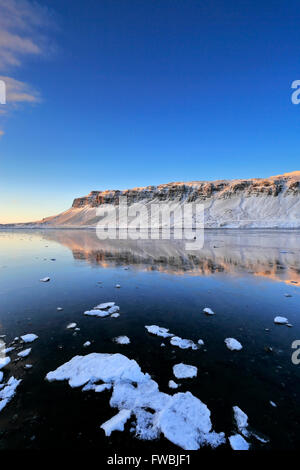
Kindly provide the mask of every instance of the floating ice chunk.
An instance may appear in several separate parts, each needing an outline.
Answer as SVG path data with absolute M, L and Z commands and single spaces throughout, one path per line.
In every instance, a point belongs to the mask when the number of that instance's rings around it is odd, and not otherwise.
M 4 372 L 0 372 L 0 382 L 2 382 L 4 374 L 2 373 Z
M 179 384 L 178 384 L 172 380 L 170 380 L 168 384 L 169 388 L 173 389 L 177 389 L 179 386 Z
M 278 324 L 282 324 L 284 325 L 288 324 L 288 319 L 284 317 L 278 316 L 277 315 L 274 319 L 274 323 Z
M 29 349 L 26 349 L 22 351 L 17 354 L 18 356 L 23 358 L 27 357 L 30 353 L 31 352 L 31 348 L 27 348 Z
M 11 360 L 10 357 L 6 356 L 7 357 L 0 357 L 0 370 L 10 363 Z
M 184 349 L 192 348 L 193 350 L 197 349 L 197 347 L 193 341 L 188 339 L 183 339 L 177 336 L 173 336 L 170 341 L 170 343 L 174 346 L 178 346 L 179 348 Z
M 49 282 L 50 281 L 50 277 L 45 277 L 41 279 L 40 278 L 40 282 Z
M 90 341 L 86 341 L 83 345 L 84 347 L 88 347 L 92 344 L 91 343 Z
M 197 343 L 201 346 L 204 345 L 204 341 L 201 339 L 199 339 Z
M 105 317 L 111 315 L 108 313 L 110 312 L 106 310 L 92 309 L 93 310 L 86 311 L 85 310 L 84 315 L 100 317 Z
M 224 341 L 228 349 L 230 349 L 232 351 L 236 350 L 237 351 L 242 349 L 242 346 L 240 342 L 233 338 L 226 338 L 225 341 Z
M 105 317 L 111 315 L 117 316 L 115 314 L 120 310 L 119 306 L 111 306 L 109 309 L 107 306 L 106 309 L 100 310 L 102 309 L 98 308 L 100 306 L 98 306 L 93 309 L 88 311 L 85 311 L 84 314 L 90 316 Z M 99 304 L 102 305 L 108 305 L 106 304 Z
M 118 336 L 120 337 L 115 337 L 114 340 L 116 343 L 121 344 L 129 344 L 130 342 L 130 341 L 129 337 L 125 336 Z
M 35 334 L 27 334 L 22 336 L 21 335 L 21 339 L 26 343 L 28 343 L 32 342 L 38 338 L 39 337 Z
M 228 438 L 230 443 L 231 448 L 234 450 L 249 450 L 250 446 L 248 442 L 240 435 L 238 434 L 234 434 L 236 435 L 233 435 Z
M 116 284 L 115 286 L 116 288 L 120 288 L 121 287 L 120 284 Z
M 158 325 L 152 325 L 148 326 L 146 325 L 145 327 L 149 333 L 165 338 L 175 336 L 171 333 L 169 333 L 169 329 L 157 326 Z
M 114 430 L 124 430 L 125 423 L 133 414 L 136 419 L 135 434 L 137 438 L 150 440 L 158 438 L 161 432 L 173 443 L 187 450 L 199 449 L 203 444 L 215 447 L 225 442 L 224 433 L 213 433 L 210 418 L 210 412 L 207 406 L 189 392 L 172 395 L 160 392 L 157 383 L 147 374 L 143 374 L 137 362 L 119 354 L 103 354 L 95 353 L 85 356 L 77 356 L 54 371 L 48 373 L 46 379 L 50 381 L 57 380 L 68 380 L 71 387 L 85 386 L 83 390 L 95 390 L 96 386 L 102 388 L 108 384 L 114 387 L 109 406 L 119 408 L 119 413 L 101 426 L 108 436 Z M 105 383 L 101 385 L 96 385 L 100 380 Z
M 31 369 L 33 367 L 32 364 L 25 364 L 24 368 L 25 367 L 27 369 Z
M 12 376 L 4 387 L 0 392 L 0 411 L 2 411 L 2 410 L 13 397 L 15 394 L 17 388 L 21 381 L 21 379 L 19 380 L 16 379 Z
M 234 418 L 236 425 L 239 431 L 245 436 L 249 435 L 248 430 L 247 432 L 248 422 L 248 416 L 237 406 L 233 406 Z
M 66 328 L 68 329 L 72 329 L 76 328 L 77 324 L 78 323 L 72 322 L 74 323 L 69 323 Z
M 131 415 L 131 410 L 122 409 L 119 413 L 109 420 L 104 423 L 100 426 L 104 431 L 106 435 L 106 436 L 110 436 L 112 431 L 118 430 L 123 432 L 125 423 L 127 422 Z
M 111 318 L 117 318 L 121 315 L 118 313 L 113 313 L 112 315 L 111 313 Z
M 176 364 L 178 365 L 173 366 L 173 372 L 176 378 L 180 379 L 185 378 L 192 378 L 197 376 L 198 369 L 194 366 L 188 365 L 182 363 Z
M 165 347 L 166 346 L 165 343 L 161 343 L 161 347 Z
M 208 307 L 207 307 L 203 309 L 203 312 L 209 315 L 215 315 L 214 311 L 210 308 Z
M 113 307 L 109 308 L 108 313 L 110 314 L 114 314 L 118 312 L 119 312 L 120 308 L 119 306 L 111 306 Z
M 57 307 L 57 311 L 62 311 L 64 309 L 61 307 Z
M 66 363 L 59 367 L 54 371 L 48 373 L 46 377 L 47 381 L 62 380 L 68 380 L 70 387 L 79 387 L 87 383 L 92 377 L 96 380 L 100 380 L 106 383 L 110 383 L 119 380 L 126 380 L 134 382 L 142 382 L 149 379 L 149 374 L 143 374 L 139 366 L 135 360 L 131 360 L 121 354 L 109 354 L 91 353 L 85 356 L 76 356 Z
M 270 403 L 272 407 L 277 407 L 276 403 L 275 403 L 272 401 L 268 402 Z
M 213 448 L 225 442 L 224 433 L 217 434 L 211 432 L 212 425 L 210 418 L 210 412 L 207 406 L 189 392 L 185 393 L 178 393 L 173 396 L 169 403 L 162 411 L 159 416 L 159 425 L 164 436 L 169 440 L 175 444 L 186 450 L 196 450 L 203 445 L 209 443 Z
M 93 308 L 95 309 L 104 310 L 108 308 L 113 307 L 115 304 L 115 302 L 108 302 L 104 303 L 101 303 L 98 305 Z

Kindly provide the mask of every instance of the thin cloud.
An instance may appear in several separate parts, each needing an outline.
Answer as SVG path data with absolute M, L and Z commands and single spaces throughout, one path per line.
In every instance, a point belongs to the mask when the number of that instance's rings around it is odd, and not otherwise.
M 0 80 L 4 81 L 6 88 L 6 105 L 0 105 L 0 117 L 7 117 L 11 115 L 11 111 L 17 109 L 22 104 L 30 105 L 42 102 L 40 92 L 34 89 L 30 84 L 18 80 L 11 75 L 11 71 L 20 68 L 24 62 L 35 57 L 41 57 L 46 56 L 53 52 L 53 45 L 50 44 L 47 34 L 48 30 L 55 28 L 54 16 L 50 10 L 30 0 L 0 0 L 0 74 Z M 4 135 L 4 131 L 0 129 L 0 138 Z
M 47 41 L 45 32 L 53 23 L 50 12 L 45 8 L 36 3 L 29 2 L 28 0 L 0 0 L 0 70 L 6 70 L 21 65 L 23 60 L 29 56 L 41 55 L 46 52 L 47 46 Z
M 24 82 L 16 80 L 11 77 L 5 76 L 0 76 L 0 80 L 3 80 L 6 86 L 6 101 L 8 105 L 15 105 L 19 103 L 37 103 L 41 102 L 41 98 L 40 93 L 31 87 L 31 86 Z

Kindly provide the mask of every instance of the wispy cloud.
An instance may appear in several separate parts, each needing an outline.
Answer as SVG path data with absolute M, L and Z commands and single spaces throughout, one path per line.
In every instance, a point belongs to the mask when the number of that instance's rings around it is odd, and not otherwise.
M 29 85 L 24 82 L 15 79 L 11 77 L 5 76 L 0 76 L 0 80 L 3 80 L 6 86 L 6 101 L 8 105 L 15 105 L 19 103 L 37 103 L 41 101 L 40 93 Z
M 48 10 L 37 3 L 26 0 L 0 0 L 0 69 L 5 70 L 9 68 L 21 65 L 26 56 L 33 56 L 40 55 L 46 52 L 47 42 L 45 34 L 45 30 L 52 24 L 51 16 Z
M 27 83 L 18 80 L 11 76 L 11 71 L 20 68 L 25 61 L 31 58 L 48 55 L 52 47 L 49 43 L 46 33 L 50 27 L 54 27 L 54 21 L 52 15 L 48 9 L 35 2 L 28 0 L 0 0 L 0 73 L 4 74 L 0 78 L 4 81 L 6 86 L 6 97 L 7 105 L 1 106 L 0 115 L 10 114 L 11 110 L 17 108 L 21 103 L 30 104 L 41 102 L 41 97 L 40 93 Z M 0 137 L 5 133 L 0 130 Z

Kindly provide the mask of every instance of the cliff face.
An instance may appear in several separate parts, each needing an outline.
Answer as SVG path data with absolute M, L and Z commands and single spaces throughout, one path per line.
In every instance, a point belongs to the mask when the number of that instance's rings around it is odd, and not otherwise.
M 120 196 L 126 196 L 128 205 L 142 203 L 148 206 L 153 203 L 170 202 L 180 205 L 184 203 L 203 203 L 205 210 L 205 226 L 209 228 L 225 227 L 230 228 L 274 228 L 279 227 L 300 228 L 300 171 L 263 179 L 258 178 L 241 180 L 196 181 L 185 183 L 180 182 L 123 190 L 93 191 L 86 196 L 75 199 L 71 208 L 57 216 L 47 218 L 29 225 L 37 226 L 69 226 L 74 227 L 95 226 L 99 219 L 96 214 L 96 209 L 103 204 L 109 204 L 118 205 Z
M 208 181 L 197 181 L 185 183 L 180 182 L 164 184 L 157 186 L 151 186 L 122 190 L 91 191 L 89 195 L 74 200 L 72 207 L 77 208 L 81 208 L 85 206 L 96 207 L 102 204 L 117 204 L 119 196 L 126 196 L 129 204 L 144 201 L 156 200 L 165 201 L 182 201 L 186 202 L 205 201 L 212 198 L 219 199 L 225 199 L 240 195 L 245 197 L 256 196 L 277 196 L 281 193 L 288 195 L 300 195 L 300 171 L 297 171 L 283 175 L 271 177 L 266 179 L 231 180 L 221 180 L 212 182 Z

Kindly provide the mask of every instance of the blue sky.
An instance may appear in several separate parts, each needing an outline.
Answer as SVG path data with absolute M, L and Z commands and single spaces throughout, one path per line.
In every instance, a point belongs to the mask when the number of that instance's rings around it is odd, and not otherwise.
M 92 190 L 117 189 L 170 182 L 209 179 L 263 177 L 299 169 L 300 107 L 291 103 L 291 83 L 300 78 L 300 13 L 298 1 L 212 0 L 59 0 L 32 2 L 28 0 L 0 0 L 0 75 L 7 80 L 9 91 L 7 105 L 0 105 L 0 176 L 1 191 L 0 222 L 33 220 L 60 212 L 70 206 L 74 197 L 85 195 Z

